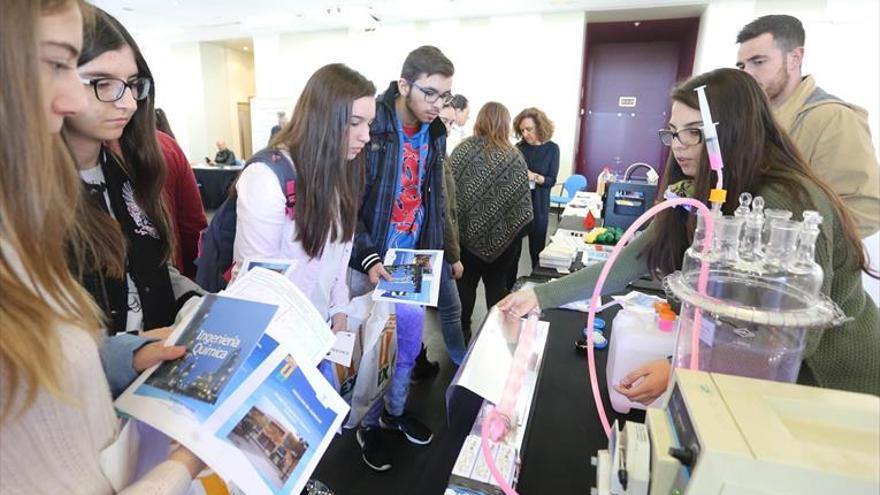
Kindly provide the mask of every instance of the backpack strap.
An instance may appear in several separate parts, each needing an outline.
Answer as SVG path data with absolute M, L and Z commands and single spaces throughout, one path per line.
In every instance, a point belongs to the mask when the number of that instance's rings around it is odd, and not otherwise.
M 278 180 L 282 193 L 286 199 L 285 204 L 285 213 L 291 220 L 295 219 L 296 190 L 296 173 L 293 163 L 281 152 L 277 150 L 269 148 L 264 148 L 252 156 L 247 162 L 245 166 L 258 162 L 266 164 L 273 172 Z

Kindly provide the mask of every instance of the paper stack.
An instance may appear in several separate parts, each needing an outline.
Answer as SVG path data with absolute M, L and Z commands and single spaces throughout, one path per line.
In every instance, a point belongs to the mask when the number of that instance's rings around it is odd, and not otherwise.
M 553 242 L 544 249 L 539 255 L 539 263 L 541 267 L 568 270 L 577 254 L 578 250 L 570 245 L 561 243 Z

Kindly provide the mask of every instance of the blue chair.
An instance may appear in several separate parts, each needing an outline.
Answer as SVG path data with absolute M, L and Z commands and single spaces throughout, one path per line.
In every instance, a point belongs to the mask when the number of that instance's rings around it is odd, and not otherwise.
M 563 185 L 563 195 L 551 195 L 550 199 L 551 207 L 563 207 L 574 198 L 575 194 L 579 191 L 585 190 L 587 187 L 587 179 L 585 176 L 577 174 L 573 174 L 566 179 Z

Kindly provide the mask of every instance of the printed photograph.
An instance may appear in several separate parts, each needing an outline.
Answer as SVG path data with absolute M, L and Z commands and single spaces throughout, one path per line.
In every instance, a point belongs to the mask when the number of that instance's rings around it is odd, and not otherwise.
M 309 476 L 312 472 L 306 469 L 322 439 L 330 430 L 337 413 L 322 403 L 293 357 L 287 354 L 241 406 L 216 432 L 216 436 L 231 443 L 245 456 L 273 493 L 288 493 L 297 481 Z
M 277 306 L 218 296 L 211 294 L 205 296 L 201 305 L 175 343 L 187 347 L 187 352 L 182 358 L 162 363 L 137 390 L 136 394 L 181 402 L 194 412 L 198 418 L 203 419 L 212 412 L 229 384 L 255 348 L 259 349 L 263 359 L 278 344 L 271 339 L 266 340 L 264 346 L 257 345 L 277 310 Z
M 286 423 L 270 403 L 266 403 L 251 408 L 241 421 L 234 427 L 227 437 L 248 459 L 258 472 L 277 490 L 281 489 L 308 449 L 308 443 L 296 433 L 292 426 Z
M 424 268 L 422 264 L 410 264 L 406 265 L 392 265 L 385 267 L 393 279 L 390 280 L 380 279 L 378 285 L 379 289 L 386 291 L 401 293 L 417 293 L 421 292 L 421 288 L 422 276 Z
M 392 280 L 380 280 L 374 293 L 374 300 L 381 300 L 432 306 L 436 306 L 439 292 L 439 278 L 442 260 L 442 251 L 436 251 L 401 249 L 391 249 L 386 255 L 386 268 L 392 276 Z

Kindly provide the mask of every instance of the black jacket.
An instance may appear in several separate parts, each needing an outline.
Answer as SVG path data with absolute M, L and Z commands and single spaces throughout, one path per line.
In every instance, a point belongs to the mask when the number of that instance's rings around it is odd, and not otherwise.
M 185 278 L 163 262 L 162 255 L 164 244 L 159 238 L 143 211 L 128 204 L 134 201 L 130 179 L 111 152 L 102 150 L 100 163 L 114 216 L 121 227 L 127 241 L 127 251 L 126 268 L 137 288 L 143 315 L 143 330 L 172 325 L 178 310 L 188 298 L 199 293 L 198 287 L 193 284 L 177 284 L 179 296 L 175 291 L 172 279 Z M 105 314 L 108 335 L 125 332 L 129 306 L 127 280 L 108 278 L 96 271 L 84 274 L 82 282 Z M 92 206 L 107 211 L 102 189 L 87 186 Z

